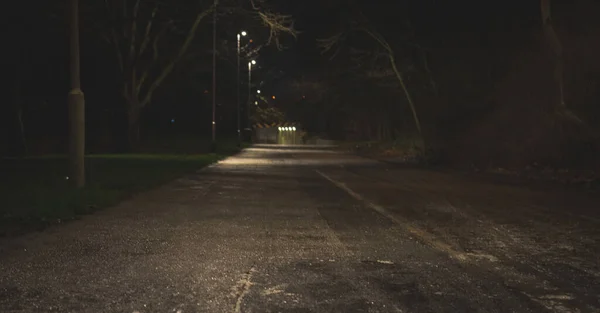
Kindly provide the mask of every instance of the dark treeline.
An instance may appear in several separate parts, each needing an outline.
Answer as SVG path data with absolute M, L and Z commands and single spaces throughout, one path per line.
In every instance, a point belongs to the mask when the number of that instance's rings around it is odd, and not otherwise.
M 300 122 L 311 133 L 344 140 L 393 141 L 414 145 L 448 161 L 486 166 L 526 166 L 534 163 L 556 166 L 586 166 L 597 163 L 600 106 L 600 4 L 593 0 L 561 1 L 440 1 L 434 0 L 381 2 L 367 1 L 331 0 L 280 3 L 276 9 L 295 13 L 300 33 L 298 46 L 278 56 L 262 50 L 254 87 L 278 94 L 274 102 L 264 97 L 260 116 L 252 120 L 284 119 L 280 111 L 285 111 L 288 120 Z M 177 56 L 197 18 L 211 8 L 211 2 L 183 1 L 165 3 L 145 0 L 139 8 L 136 47 L 140 58 L 128 63 L 118 58 L 127 57 L 134 1 L 113 1 L 115 5 L 129 6 L 124 11 L 101 8 L 105 1 L 82 1 L 82 85 L 86 94 L 87 148 L 89 152 L 122 150 L 131 145 L 139 120 L 140 140 L 178 133 L 209 137 L 211 116 L 211 17 L 201 18 L 195 36 L 168 75 L 155 89 L 152 84 Z M 6 44 L 1 52 L 3 82 L 1 108 L 2 154 L 64 153 L 66 145 L 66 97 L 68 90 L 68 28 L 62 3 L 38 0 L 37 4 L 17 2 L 15 9 L 2 11 Z M 235 35 L 243 26 L 253 34 L 256 50 L 264 46 L 271 34 L 259 16 L 233 2 L 219 10 L 218 119 L 220 133 L 234 134 L 236 121 L 235 64 Z M 157 3 L 161 3 L 149 39 L 162 38 L 156 64 L 151 43 L 143 50 L 144 29 Z M 265 65 L 276 58 L 284 72 Z M 130 12 L 119 18 L 109 12 Z M 117 29 L 117 40 L 110 32 Z
M 290 98 L 303 105 L 294 106 L 294 114 L 316 133 L 323 133 L 341 139 L 411 142 L 428 147 L 436 156 L 450 161 L 485 166 L 527 166 L 535 163 L 556 166 L 587 166 L 598 163 L 598 138 L 600 112 L 600 3 L 591 0 L 563 1 L 398 1 L 390 2 L 340 1 L 321 2 L 321 9 L 329 14 L 319 16 L 333 26 L 315 25 L 313 31 L 321 40 L 317 43 L 324 53 L 321 67 L 317 72 L 305 71 L 304 76 L 289 82 Z M 312 94 L 303 100 L 300 94 Z M 408 100 L 407 93 L 412 101 L 414 112 Z M 314 112 L 321 112 L 316 119 Z
M 130 150 L 156 138 L 175 135 L 209 139 L 211 132 L 212 102 L 212 21 L 213 1 L 157 1 L 153 0 L 105 1 L 80 0 L 82 88 L 86 98 L 86 151 L 91 152 L 109 152 Z M 0 104 L 0 124 L 1 130 L 0 155 L 30 155 L 65 152 L 67 147 L 67 94 L 69 90 L 69 46 L 68 1 L 41 1 L 19 2 L 0 13 L 4 24 L 2 31 L 5 44 L 0 52 L 3 80 Z M 242 65 L 260 48 L 273 49 L 278 36 L 284 37 L 285 30 L 272 34 L 270 29 L 273 25 L 290 26 L 285 16 L 277 14 L 258 15 L 262 12 L 272 12 L 264 1 L 256 1 L 257 8 L 253 8 L 249 2 L 221 1 L 218 11 L 217 110 L 218 134 L 226 136 L 235 135 L 236 121 L 236 35 L 242 28 L 252 34 L 253 43 L 244 42 Z

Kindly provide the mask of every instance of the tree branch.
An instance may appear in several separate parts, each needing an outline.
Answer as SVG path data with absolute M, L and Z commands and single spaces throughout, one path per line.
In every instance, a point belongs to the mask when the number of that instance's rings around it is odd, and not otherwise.
M 124 70 L 124 63 L 122 55 L 122 52 L 120 48 L 119 41 L 117 36 L 116 31 L 113 27 L 111 30 L 112 40 L 113 46 L 115 50 L 119 67 L 122 73 Z
M 133 62 L 135 58 L 135 46 L 136 42 L 137 24 L 137 20 L 139 12 L 140 0 L 136 0 L 135 4 L 133 8 L 132 23 L 130 32 L 131 32 L 129 55 L 130 60 Z
M 284 49 L 282 45 L 281 45 L 279 37 L 281 33 L 287 33 L 291 35 L 295 38 L 297 38 L 298 32 L 294 27 L 294 21 L 290 15 L 275 14 L 268 12 L 258 12 L 259 16 L 262 21 L 264 25 L 268 26 L 270 30 L 270 34 L 268 39 L 267 44 L 268 45 L 275 41 L 276 47 L 280 50 Z
M 145 96 L 140 103 L 140 107 L 143 107 L 149 103 L 155 90 L 164 80 L 172 71 L 177 62 L 179 61 L 186 52 L 195 37 L 196 32 L 199 26 L 201 21 L 208 15 L 213 12 L 216 8 L 213 4 L 210 8 L 206 10 L 199 13 L 196 17 L 193 24 L 190 29 L 184 42 L 177 53 L 164 68 L 162 71 L 149 87 L 147 91 Z
M 139 50 L 138 57 L 142 55 L 145 51 L 150 41 L 150 34 L 153 24 L 155 18 L 158 11 L 158 4 L 156 4 L 156 5 L 152 12 L 145 29 L 144 37 Z
M 158 44 L 160 40 L 164 35 L 171 24 L 171 22 L 165 24 L 163 28 L 157 34 L 154 39 L 152 44 L 153 50 L 153 55 L 152 59 L 149 64 L 143 72 L 137 84 L 136 89 L 138 94 L 149 76 L 150 72 L 158 60 L 159 55 L 158 52 Z

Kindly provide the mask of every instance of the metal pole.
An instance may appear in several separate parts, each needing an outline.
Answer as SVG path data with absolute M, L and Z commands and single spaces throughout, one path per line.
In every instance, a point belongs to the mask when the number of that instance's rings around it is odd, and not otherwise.
M 213 73 L 212 77 L 213 81 L 212 92 L 213 96 L 212 101 L 212 147 L 211 145 L 212 152 L 216 152 L 216 92 L 216 50 L 217 44 L 216 46 L 217 26 L 217 10 L 218 0 L 214 0 L 213 25 Z
M 81 89 L 80 80 L 79 21 L 79 0 L 71 0 L 70 43 L 70 65 L 71 89 L 68 95 L 69 119 L 69 174 L 75 187 L 80 188 L 85 187 L 85 100 L 84 95 Z
M 252 64 L 250 61 L 248 64 L 248 100 L 246 108 L 247 113 L 246 116 L 248 122 L 249 128 L 250 126 L 250 105 L 252 101 L 251 92 L 251 76 Z
M 241 125 L 240 104 L 240 38 L 241 36 L 238 32 L 237 37 L 237 128 L 238 146 L 241 146 L 241 130 L 240 132 Z
M 250 61 L 248 64 L 248 103 L 250 103 L 252 99 L 251 94 L 251 69 L 252 65 Z

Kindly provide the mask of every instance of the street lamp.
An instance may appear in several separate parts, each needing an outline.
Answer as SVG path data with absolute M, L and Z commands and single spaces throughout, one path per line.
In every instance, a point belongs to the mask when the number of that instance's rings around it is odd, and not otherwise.
M 254 60 L 250 60 L 252 61 L 248 62 L 248 96 L 247 109 L 246 107 L 247 113 L 246 111 L 247 115 L 248 125 L 250 122 L 250 113 L 251 93 L 251 79 L 252 65 L 256 65 L 256 61 Z M 255 105 L 258 105 L 258 103 L 259 102 L 255 101 Z
M 241 47 L 240 43 L 241 41 L 241 37 L 247 35 L 247 31 L 241 31 L 241 32 L 237 34 L 237 127 L 238 145 L 241 145 L 241 125 L 240 104 L 240 53 Z
M 257 90 L 257 94 L 260 94 L 262 92 L 259 90 Z
M 70 0 L 70 69 L 71 89 L 68 95 L 69 143 L 69 174 L 73 179 L 76 188 L 82 188 L 85 184 L 85 100 L 84 95 L 81 89 L 80 78 L 80 49 L 79 16 L 79 0 Z
M 216 41 L 217 33 L 217 10 L 218 0 L 214 0 L 214 4 L 215 9 L 213 11 L 213 37 L 212 66 L 212 92 L 213 90 L 212 99 L 212 148 L 212 152 L 216 152 L 216 121 L 215 123 L 216 117 L 216 55 L 217 39 Z

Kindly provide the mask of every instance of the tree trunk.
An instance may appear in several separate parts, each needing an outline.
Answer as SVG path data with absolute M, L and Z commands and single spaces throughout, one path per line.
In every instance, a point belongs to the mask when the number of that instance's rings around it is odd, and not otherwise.
M 419 136 L 425 145 L 425 140 L 424 135 L 422 131 L 421 124 L 419 117 L 417 113 L 415 105 L 413 101 L 410 93 L 406 85 L 403 77 L 396 65 L 395 58 L 390 50 L 388 56 L 393 70 L 396 76 L 409 104 L 415 125 L 417 129 Z
M 19 125 L 19 128 L 21 148 L 20 155 L 25 157 L 28 153 L 28 149 L 27 142 L 25 134 L 23 116 L 23 112 L 22 108 L 19 103 L 19 107 L 17 109 L 17 117 Z
M 552 24 L 551 13 L 550 0 L 540 0 L 544 36 L 551 52 L 554 65 L 554 75 L 557 86 L 557 97 L 556 108 L 560 111 L 566 109 L 566 106 L 564 96 L 563 67 L 563 49 L 560 41 Z
M 557 94 L 555 103 L 553 103 L 555 115 L 561 119 L 564 119 L 588 129 L 588 125 L 574 112 L 567 107 L 564 94 L 564 71 L 563 48 L 562 44 L 553 26 L 551 16 L 551 7 L 550 0 L 541 0 L 540 4 L 543 27 L 543 32 L 547 43 L 552 53 L 552 58 L 554 69 L 554 76 L 556 84 Z
M 138 152 L 140 147 L 140 115 L 141 111 L 135 102 L 129 104 L 128 117 L 128 143 L 129 147 L 128 147 L 131 152 Z
M 21 78 L 20 71 L 18 71 L 15 81 L 14 93 L 15 91 L 13 102 L 14 100 L 15 113 L 16 121 L 18 124 L 19 132 L 19 136 L 18 140 L 19 144 L 17 155 L 22 156 L 26 156 L 28 151 L 27 147 L 27 143 L 25 134 L 23 116 L 23 109 L 21 97 Z

